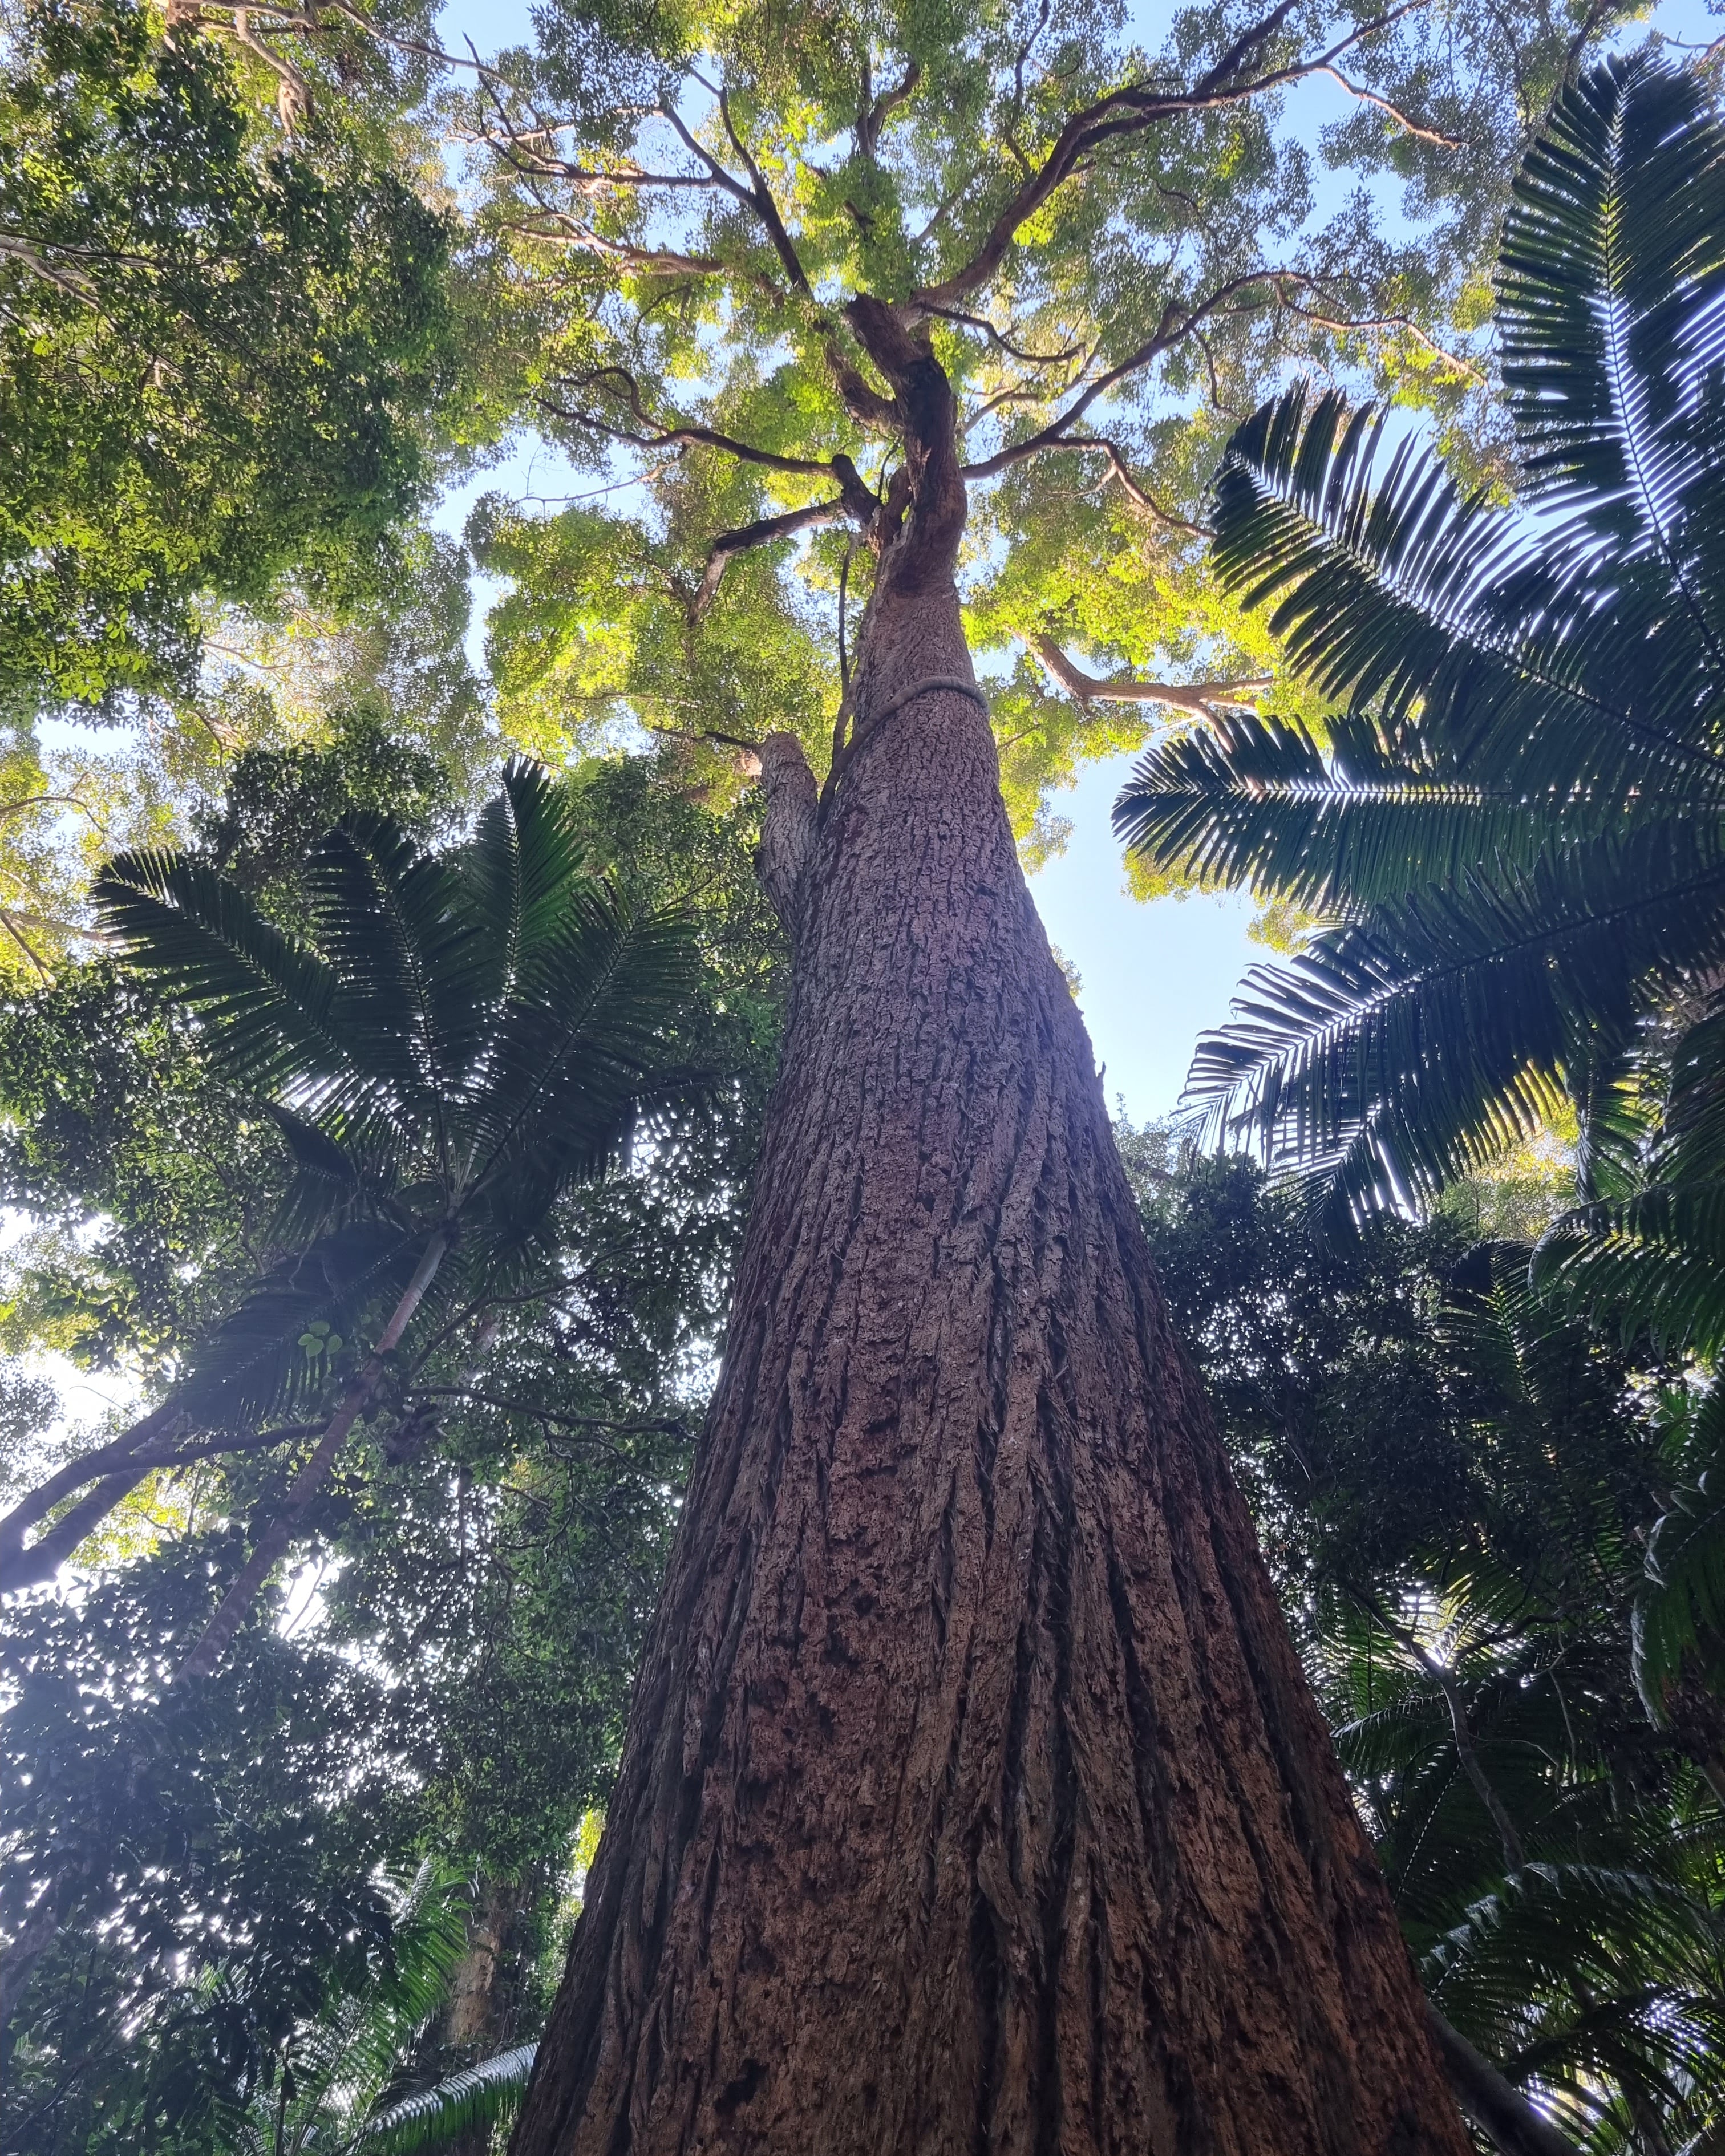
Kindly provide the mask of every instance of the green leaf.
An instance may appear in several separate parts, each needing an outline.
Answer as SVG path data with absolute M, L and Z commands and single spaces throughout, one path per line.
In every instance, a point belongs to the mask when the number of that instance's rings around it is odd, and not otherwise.
M 429 2088 L 398 2101 L 368 2122 L 353 2146 L 370 2156 L 414 2156 L 414 2152 L 442 2148 L 487 2128 L 494 2132 L 512 2118 L 523 2098 L 538 2047 L 536 2041 L 514 2047 L 443 2079 Z

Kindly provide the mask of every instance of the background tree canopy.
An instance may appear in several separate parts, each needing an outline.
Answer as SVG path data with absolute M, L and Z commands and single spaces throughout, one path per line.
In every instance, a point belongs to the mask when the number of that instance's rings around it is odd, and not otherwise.
M 1111 9 L 583 7 L 549 0 L 529 46 L 481 65 L 428 8 L 361 0 L 299 9 L 27 0 L 4 11 L 0 118 L 0 1470 L 8 1503 L 61 1475 L 28 1534 L 58 1536 L 59 1584 L 8 1598 L 0 1619 L 0 2141 L 29 2155 L 347 2145 L 384 2118 L 475 2149 L 491 2130 L 458 2102 L 427 2097 L 537 2035 L 604 1804 L 640 1645 L 712 1376 L 781 1019 L 787 953 L 756 880 L 754 793 L 735 746 L 782 726 L 822 771 L 840 728 L 875 532 L 902 511 L 902 460 L 855 310 L 873 295 L 922 310 L 957 399 L 971 495 L 961 569 L 1009 804 L 1027 860 L 1060 844 L 1058 790 L 1084 758 L 1152 740 L 1163 807 L 1144 886 L 1250 880 L 1322 953 L 1339 904 L 1395 902 L 1488 857 L 1640 889 L 1641 839 L 1618 827 L 1640 780 L 1597 769 L 1599 732 L 1548 730 L 1585 754 L 1491 778 L 1539 830 L 1511 844 L 1471 795 L 1465 834 L 1384 824 L 1408 766 L 1429 792 L 1441 684 L 1373 613 L 1404 667 L 1404 728 L 1348 656 L 1315 578 L 1352 515 L 1428 531 L 1445 563 L 1498 521 L 1527 470 L 1539 294 L 1586 312 L 1565 237 L 1588 206 L 1558 198 L 1604 91 L 1518 184 L 1525 261 L 1493 297 L 1511 181 L 1556 101 L 1633 11 L 1564 0 L 1511 13 L 1289 3 L 1270 13 L 1212 2 L 1124 23 Z M 1578 1188 L 1567 1125 L 1532 1167 L 1494 1156 L 1553 1107 L 1527 1087 L 1521 1035 L 1486 1074 L 1527 1112 L 1459 1145 L 1464 1116 L 1391 1181 L 1407 1204 L 1338 1240 L 1237 1158 L 1206 1159 L 1177 1132 L 1121 1132 L 1179 1329 L 1204 1372 L 1412 1947 L 1447 2019 L 1581 2144 L 1642 2156 L 1707 2145 L 1722 2130 L 1725 1527 L 1721 1526 L 1712 916 L 1607 1042 L 1591 1014 Z M 180 1396 L 222 1317 L 305 1260 L 314 1223 L 285 1202 L 360 1117 L 300 1072 L 300 1127 L 272 1116 L 209 998 L 147 970 L 90 896 L 102 861 L 128 847 L 173 850 L 176 889 L 283 947 L 329 934 L 330 833 L 390 830 L 403 861 L 449 864 L 513 754 L 539 758 L 572 878 L 603 880 L 629 918 L 679 912 L 691 939 L 675 1063 L 691 1082 L 649 1095 L 605 1174 L 546 1174 L 534 1264 L 451 1300 L 403 1341 L 326 1481 L 306 1499 L 285 1568 L 203 1691 L 171 1682 L 265 1524 L 281 1512 L 335 1397 L 331 1318 L 299 1375 L 294 1418 L 213 1412 L 80 1516 L 78 1461 Z M 1657 228 L 1613 294 L 1660 425 L 1671 373 L 1714 359 L 1715 64 L 1662 83 L 1623 184 Z M 1709 462 L 1677 518 L 1636 521 L 1621 486 L 1589 526 L 1667 638 L 1671 562 L 1706 567 Z M 412 1165 L 360 1163 L 398 1238 L 453 1217 L 447 1130 Z M 1409 462 L 1380 485 L 1325 389 L 1421 429 L 1455 479 Z M 1303 517 L 1276 619 L 1255 604 L 1266 504 Z M 537 439 L 574 498 L 484 491 L 506 444 Z M 1707 634 L 1661 679 L 1708 720 Z M 1311 840 L 1340 804 L 1372 831 L 1339 853 Z M 1341 116 L 1300 123 L 1301 85 L 1322 82 Z M 458 542 L 439 490 L 459 484 L 478 503 Z M 1235 432 L 1297 372 L 1318 387 Z M 1706 844 L 1692 795 L 1669 795 L 1686 844 Z M 1599 475 L 1573 459 L 1550 481 L 1582 500 Z

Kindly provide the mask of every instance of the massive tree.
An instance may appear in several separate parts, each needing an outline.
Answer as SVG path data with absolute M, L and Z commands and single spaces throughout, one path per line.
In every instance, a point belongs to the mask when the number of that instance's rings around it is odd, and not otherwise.
M 625 516 L 577 503 L 536 535 L 494 517 L 487 537 L 513 547 L 522 685 L 743 743 L 766 794 L 761 870 L 793 945 L 791 1004 L 718 1386 L 639 1681 L 615 1800 L 515 2146 L 525 2156 L 636 2148 L 1458 2151 L 1465 2146 L 1399 1933 L 1194 1378 L 1168 1327 L 1080 1020 L 1025 889 L 965 628 L 961 575 L 984 636 L 1013 626 L 1063 680 L 1062 630 L 1107 650 L 1080 603 L 1127 520 L 1129 573 L 1153 586 L 1164 542 L 1177 567 L 1207 430 L 1202 413 L 1316 336 L 1430 356 L 1513 147 L 1409 7 L 1343 18 L 1286 0 L 1266 13 L 1184 13 L 1159 55 L 1121 50 L 1084 10 L 657 13 L 619 35 L 567 10 L 549 14 L 532 86 L 485 80 L 472 124 L 498 158 L 497 221 L 550 327 L 539 367 L 542 422 L 614 485 L 634 474 L 657 497 Z M 1471 159 L 1463 209 L 1398 255 L 1353 211 L 1317 229 L 1301 151 L 1277 131 L 1276 99 L 1320 75 L 1358 103 L 1369 157 L 1392 151 L 1438 204 Z M 820 582 L 868 593 L 834 713 L 807 627 Z M 1228 665 L 1188 682 L 1110 684 L 1204 708 L 1248 688 Z M 1546 80 L 1562 78 L 1573 25 L 1536 23 Z M 536 546 L 567 565 L 561 610 L 531 575 Z M 973 489 L 987 521 L 964 558 Z

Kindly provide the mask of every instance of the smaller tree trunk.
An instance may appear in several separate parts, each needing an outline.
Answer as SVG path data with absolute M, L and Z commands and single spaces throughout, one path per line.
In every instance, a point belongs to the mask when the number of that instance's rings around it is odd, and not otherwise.
M 26 1495 L 0 1522 L 0 1590 L 15 1592 L 50 1577 L 64 1558 L 150 1470 L 136 1463 L 136 1455 L 170 1437 L 183 1418 L 171 1400 L 157 1408 L 111 1441 L 65 1464 Z M 26 1549 L 23 1537 L 29 1528 L 47 1518 L 57 1506 L 92 1481 L 108 1494 L 98 1509 L 94 1491 L 49 1532 Z M 74 1518 L 82 1522 L 78 1534 L 68 1543 L 62 1531 Z M 53 1554 L 44 1555 L 51 1541 Z
M 1464 2111 L 1504 2156 L 1579 2156 L 1575 2146 L 1532 2106 L 1429 2001 L 1426 2009 L 1428 2025 L 1452 2087 Z
M 455 1969 L 441 2033 L 444 2046 L 467 2066 L 495 2058 L 517 2041 L 521 1922 L 534 1896 L 534 1879 L 481 1876 L 465 1950 Z M 495 2128 L 488 2119 L 468 2124 L 448 2143 L 446 2156 L 490 2156 Z
M 282 1557 L 312 1501 L 326 1480 L 349 1431 L 370 1401 L 382 1375 L 387 1357 L 398 1342 L 432 1282 L 448 1247 L 447 1238 L 434 1236 L 366 1363 L 338 1406 L 316 1448 L 292 1483 L 283 1509 L 270 1523 L 215 1613 L 198 1643 L 175 1674 L 175 1683 L 211 1673 L 234 1638 L 265 1579 Z
M 514 2034 L 506 2010 L 509 1987 L 499 1981 L 524 1904 L 524 1881 L 490 1876 L 484 1876 L 470 1927 L 467 1947 L 455 1969 L 444 2019 L 444 2041 L 449 2046 L 477 2059 L 506 2049 Z

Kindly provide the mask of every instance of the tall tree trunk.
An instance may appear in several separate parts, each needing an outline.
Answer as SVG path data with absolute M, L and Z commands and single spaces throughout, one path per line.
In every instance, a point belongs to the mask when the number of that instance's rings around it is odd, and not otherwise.
M 1083 1029 L 1019 873 L 986 718 L 965 694 L 916 682 L 971 679 L 952 573 L 963 513 L 944 382 L 927 352 L 867 319 L 906 418 L 915 512 L 884 549 L 857 670 L 858 738 L 823 814 L 801 759 L 773 744 L 762 868 L 796 940 L 792 1002 L 718 1388 L 638 1687 L 610 1820 L 514 2144 L 516 2156 L 611 2156 L 744 2148 L 794 2155 L 1130 2150 L 1148 2156 L 1461 2156 L 1468 2144 L 1433 2050 L 1411 1965 L 1190 1368 L 1170 1334 Z

